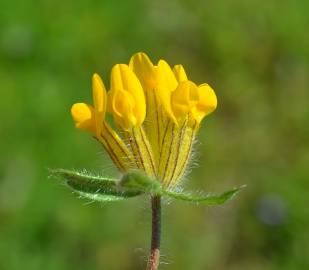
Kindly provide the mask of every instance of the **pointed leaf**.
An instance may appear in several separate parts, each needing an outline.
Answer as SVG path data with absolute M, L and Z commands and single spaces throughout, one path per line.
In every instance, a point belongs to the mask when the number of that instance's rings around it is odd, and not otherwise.
M 92 201 L 103 202 L 109 202 L 120 201 L 125 199 L 128 197 L 124 197 L 118 196 L 105 194 L 93 193 L 88 193 L 74 190 L 76 191 L 73 191 L 81 197 L 81 198 L 88 199 Z
M 208 205 L 218 205 L 223 204 L 230 200 L 241 190 L 246 186 L 240 186 L 242 187 L 235 188 L 218 195 L 212 194 L 206 195 L 208 196 L 201 197 L 193 195 L 185 194 L 186 193 L 177 192 L 166 190 L 163 191 L 163 194 L 171 198 L 186 201 L 200 203 Z
M 112 179 L 100 177 L 78 172 L 61 169 L 50 170 L 51 177 L 52 176 L 63 179 L 69 187 L 79 194 L 82 197 L 97 201 L 110 201 L 121 200 L 127 198 L 134 197 L 143 193 L 139 190 L 131 188 L 122 187 L 119 185 L 119 181 Z

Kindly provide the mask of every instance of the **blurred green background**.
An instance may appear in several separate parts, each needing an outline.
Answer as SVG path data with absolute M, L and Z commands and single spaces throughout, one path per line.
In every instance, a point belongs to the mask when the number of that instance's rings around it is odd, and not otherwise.
M 196 163 L 185 185 L 188 190 L 220 192 L 237 185 L 248 184 L 247 188 L 237 199 L 225 206 L 211 208 L 179 202 L 164 202 L 161 269 L 176 270 L 298 269 L 309 269 L 309 103 L 309 36 L 309 2 L 305 0 L 291 1 L 226 0 L 168 1 L 66 1 L 54 0 L 36 1 L 0 0 L 0 195 L 0 270 L 8 270 L 133 269 L 144 269 L 149 246 L 150 218 L 149 202 L 142 198 L 111 204 L 102 205 L 79 199 L 60 183 L 47 177 L 47 168 L 75 168 L 117 175 L 100 146 L 87 134 L 75 130 L 69 112 L 73 102 L 91 100 L 91 74 L 96 71 L 108 82 L 110 69 L 114 63 L 127 62 L 133 53 L 144 50 L 155 61 L 162 57 L 172 64 L 182 63 L 193 81 L 198 83 L 207 82 L 216 90 L 219 102 L 218 110 L 204 121 L 200 132 Z

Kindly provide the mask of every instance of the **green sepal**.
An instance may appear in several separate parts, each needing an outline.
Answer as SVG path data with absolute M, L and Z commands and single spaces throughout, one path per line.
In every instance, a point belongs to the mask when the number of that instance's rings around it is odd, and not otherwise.
M 192 202 L 196 203 L 200 203 L 206 205 L 221 205 L 234 198 L 237 193 L 242 190 L 245 186 L 240 186 L 242 187 L 235 188 L 220 194 L 209 194 L 205 196 L 199 197 L 201 196 L 190 195 L 185 193 L 172 191 L 168 190 L 163 190 L 163 195 L 167 196 L 174 199 Z
M 152 194 L 161 195 L 162 191 L 162 187 L 160 183 L 156 180 L 151 178 L 143 173 L 143 172 L 135 170 L 133 170 L 129 172 L 125 174 L 124 174 L 120 181 L 120 185 L 127 188 L 134 188 L 143 191 L 143 192 Z
M 120 186 L 118 180 L 98 176 L 88 175 L 90 174 L 60 169 L 56 169 L 54 170 L 50 170 L 50 175 L 64 180 L 66 184 L 78 194 L 82 197 L 96 201 L 107 201 L 105 202 L 122 200 L 128 198 L 137 196 L 142 194 L 143 191 L 132 188 L 128 188 Z

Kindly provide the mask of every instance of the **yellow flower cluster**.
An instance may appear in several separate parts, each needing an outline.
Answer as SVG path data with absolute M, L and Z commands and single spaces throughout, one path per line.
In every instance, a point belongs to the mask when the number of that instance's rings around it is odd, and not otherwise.
M 133 169 L 143 170 L 146 174 L 158 180 L 166 187 L 174 187 L 184 175 L 189 162 L 195 136 L 201 122 L 204 117 L 214 111 L 217 105 L 217 98 L 211 87 L 207 84 L 197 85 L 189 80 L 182 65 L 177 65 L 172 69 L 166 61 L 160 60 L 155 66 L 145 53 L 138 53 L 133 55 L 128 65 L 124 64 L 118 64 L 113 67 L 111 73 L 110 89 L 108 93 L 99 75 L 94 74 L 92 79 L 93 101 L 93 106 L 83 103 L 77 103 L 72 106 L 71 113 L 77 128 L 91 132 L 104 147 L 117 167 L 123 172 Z M 105 117 L 106 113 L 111 113 L 118 130 L 112 129 Z

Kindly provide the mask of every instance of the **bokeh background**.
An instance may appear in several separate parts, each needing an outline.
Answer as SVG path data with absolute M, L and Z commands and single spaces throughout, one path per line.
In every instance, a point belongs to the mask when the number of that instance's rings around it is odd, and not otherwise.
M 126 1 L 0 0 L 0 236 L 0 270 L 27 270 L 144 269 L 149 245 L 150 220 L 149 203 L 145 198 L 132 199 L 128 201 L 102 205 L 79 199 L 58 181 L 48 178 L 47 168 L 85 169 L 117 176 L 115 170 L 98 144 L 87 134 L 75 130 L 69 112 L 73 102 L 91 100 L 91 74 L 98 71 L 108 83 L 110 70 L 113 64 L 127 62 L 133 53 L 144 50 L 155 61 L 162 57 L 172 64 L 182 63 L 193 81 L 200 83 L 207 81 L 216 91 L 219 102 L 218 110 L 204 121 L 200 132 L 196 163 L 185 185 L 188 190 L 220 192 L 235 186 L 247 184 L 247 188 L 237 199 L 225 206 L 211 208 L 179 202 L 165 202 L 163 216 L 162 269 L 171 270 L 215 270 L 262 269 L 266 270 L 309 269 L 309 103 L 309 36 L 309 2 L 305 0 L 269 1 L 250 0 L 144 1 L 138 0 Z

